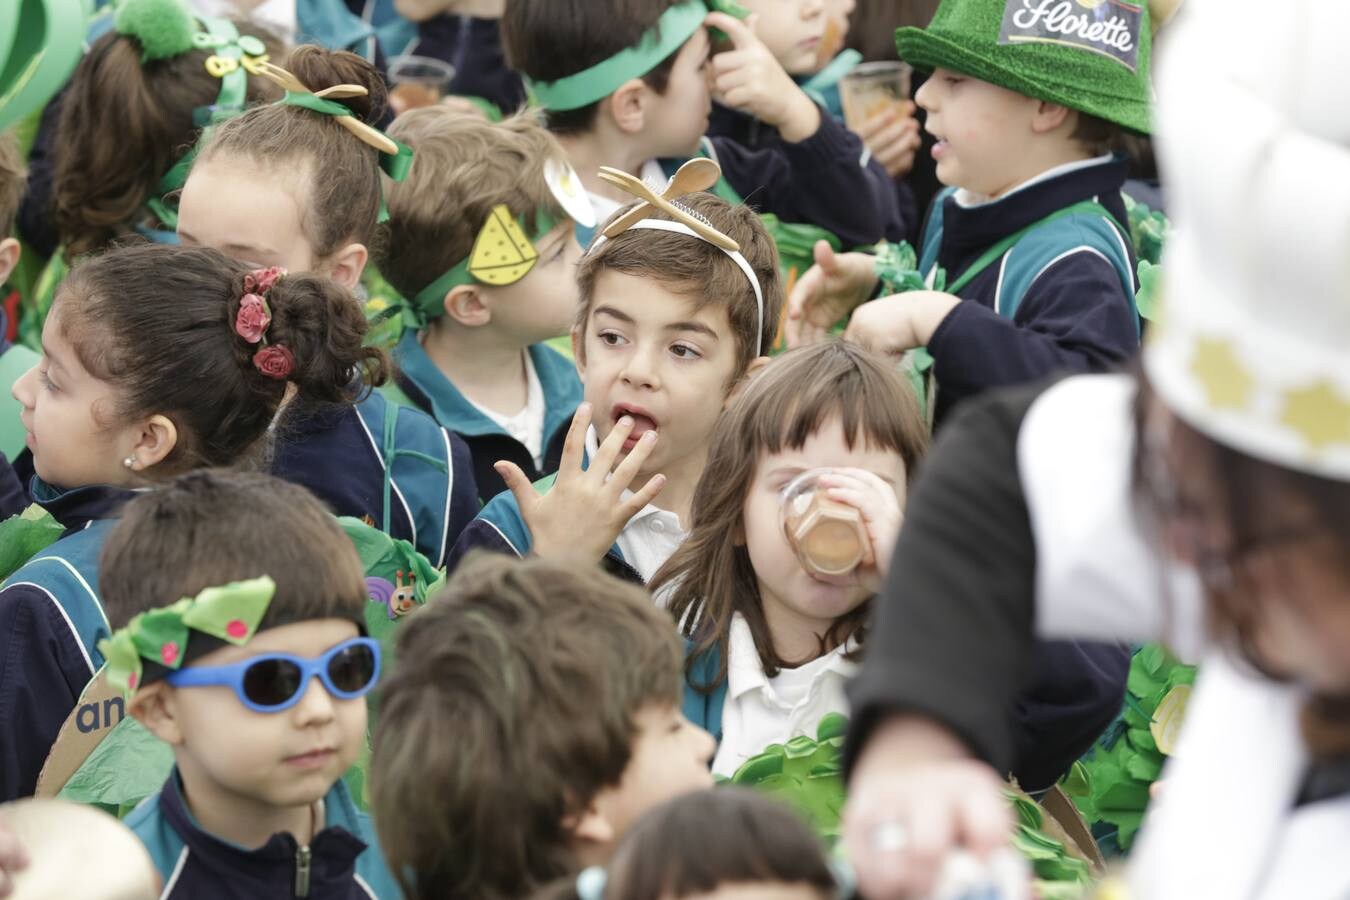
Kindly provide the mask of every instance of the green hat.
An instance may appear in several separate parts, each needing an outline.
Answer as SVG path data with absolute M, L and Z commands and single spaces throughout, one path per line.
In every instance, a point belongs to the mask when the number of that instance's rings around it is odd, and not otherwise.
M 82 54 L 88 13 L 87 0 L 3 0 L 0 4 L 0 131 L 39 108 L 64 84 Z
M 919 69 L 946 68 L 1031 97 L 1056 103 L 1142 133 L 1150 132 L 1150 63 L 1152 39 L 1147 2 L 1131 3 L 1122 0 L 943 0 L 927 29 L 901 28 L 895 33 L 899 57 Z

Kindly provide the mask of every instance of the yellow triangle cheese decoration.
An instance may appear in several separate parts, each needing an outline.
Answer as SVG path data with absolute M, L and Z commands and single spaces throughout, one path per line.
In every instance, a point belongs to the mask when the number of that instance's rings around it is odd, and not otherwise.
M 531 271 L 538 259 L 538 254 L 505 204 L 495 206 L 477 236 L 470 258 L 468 271 L 477 280 L 488 285 L 501 286 L 512 284 L 523 278 Z

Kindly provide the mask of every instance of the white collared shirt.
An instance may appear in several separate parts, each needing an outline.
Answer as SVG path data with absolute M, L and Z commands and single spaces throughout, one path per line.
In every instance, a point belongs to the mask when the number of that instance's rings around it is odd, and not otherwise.
M 526 405 L 513 415 L 507 416 L 485 407 L 466 397 L 472 406 L 495 423 L 514 439 L 527 448 L 537 468 L 542 468 L 544 455 L 543 438 L 545 411 L 545 402 L 541 384 L 528 349 L 524 353 L 527 384 L 527 396 Z
M 736 614 L 731 623 L 728 647 L 728 686 L 722 717 L 722 737 L 713 765 L 714 774 L 730 777 L 747 759 L 760 753 L 772 743 L 784 743 L 801 734 L 814 739 L 820 719 L 831 713 L 849 714 L 843 687 L 856 671 L 858 665 L 843 656 L 857 645 L 852 639 L 821 657 L 795 669 L 784 669 L 772 679 L 766 676 L 748 624 L 740 614 Z
M 1110 153 L 1094 158 L 1067 163 L 1051 168 L 1012 188 L 997 198 L 991 198 L 974 193 L 960 187 L 954 194 L 955 201 L 964 208 L 971 208 L 1005 200 L 1012 195 L 1035 185 L 1072 172 L 1111 162 L 1113 157 Z
M 628 521 L 616 542 L 626 562 L 636 570 L 645 582 L 650 582 L 653 576 L 683 542 L 687 536 L 676 513 L 648 504 Z M 586 435 L 586 448 L 588 459 L 594 457 L 598 450 L 598 436 L 592 425 Z M 633 492 L 625 489 L 622 496 L 623 501 L 632 498 Z

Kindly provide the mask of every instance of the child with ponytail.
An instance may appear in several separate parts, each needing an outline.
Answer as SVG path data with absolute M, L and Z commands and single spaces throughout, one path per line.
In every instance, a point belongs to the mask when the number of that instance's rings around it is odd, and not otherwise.
M 182 186 L 190 154 L 204 126 L 281 94 L 272 83 L 256 74 L 259 60 L 281 53 L 280 44 L 256 26 L 194 15 L 181 0 L 124 0 L 116 11 L 113 30 L 93 42 L 60 99 L 61 111 L 53 143 L 55 164 L 51 207 L 67 261 L 101 249 L 114 240 L 135 233 L 161 242 L 173 242 L 174 214 L 170 194 Z
M 209 246 L 250 264 L 325 275 L 356 291 L 377 236 L 382 204 L 382 169 L 403 177 L 411 153 L 374 129 L 386 106 L 387 92 L 376 68 L 358 56 L 307 45 L 294 48 L 277 78 L 290 86 L 284 101 L 254 109 L 215 128 L 201 147 L 181 196 L 178 236 L 186 246 Z M 373 391 L 353 404 L 334 405 L 301 389 L 279 423 L 272 473 L 308 488 L 340 515 L 365 518 L 390 535 L 411 542 L 434 566 L 442 566 L 459 533 L 479 509 L 470 453 L 465 443 L 421 411 L 399 407 Z M 321 99 L 311 94 L 340 86 L 347 88 Z
M 351 294 L 327 279 L 254 270 L 210 250 L 149 244 L 115 250 L 78 264 L 60 288 L 42 336 L 43 358 L 13 386 L 36 473 L 29 492 L 66 530 L 64 535 L 0 584 L 0 728 L 0 801 L 32 793 L 43 759 L 81 691 L 104 660 L 97 643 L 109 633 L 98 590 L 99 551 L 121 505 L 139 489 L 189 470 L 253 464 L 259 458 L 268 429 L 292 383 L 304 394 L 336 404 L 348 400 L 354 375 L 375 383 L 386 376 L 388 364 L 383 352 L 362 346 L 367 324 Z M 157 561 L 145 557 L 140 564 L 153 569 Z

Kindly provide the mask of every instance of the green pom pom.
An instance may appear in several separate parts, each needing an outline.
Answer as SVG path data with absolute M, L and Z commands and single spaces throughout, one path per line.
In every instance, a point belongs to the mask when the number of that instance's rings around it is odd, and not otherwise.
M 142 48 L 142 61 L 165 59 L 180 55 L 193 49 L 193 36 L 200 28 L 188 8 L 178 0 L 123 0 L 116 13 L 115 28 L 117 33 L 136 38 Z

